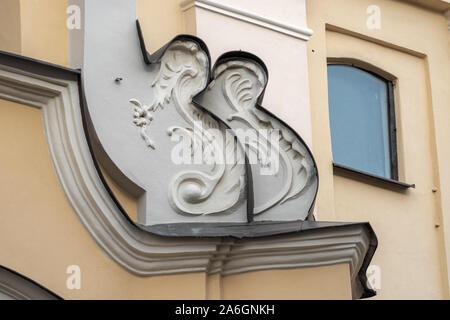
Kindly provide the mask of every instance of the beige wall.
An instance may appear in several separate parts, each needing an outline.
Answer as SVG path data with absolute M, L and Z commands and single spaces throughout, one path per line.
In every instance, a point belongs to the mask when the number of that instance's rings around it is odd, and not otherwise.
M 68 0 L 2 0 L 0 4 L 0 50 L 15 53 L 64 66 L 68 66 L 68 30 L 66 26 Z M 137 0 L 137 14 L 145 34 L 146 43 L 149 51 L 158 49 L 178 34 L 183 33 L 184 29 L 184 24 L 178 0 Z
M 22 55 L 49 62 L 65 66 L 68 66 L 68 30 L 66 25 L 67 17 L 66 11 L 67 7 L 67 0 L 20 0 L 21 13 L 22 45 Z
M 356 221 L 370 221 L 379 239 L 379 246 L 372 263 L 381 267 L 382 288 L 378 292 L 378 298 L 448 298 L 448 273 L 446 264 L 448 239 L 443 236 L 444 229 L 448 233 L 446 222 L 449 217 L 448 192 L 442 193 L 450 181 L 446 163 L 450 160 L 447 143 L 450 133 L 448 122 L 450 118 L 448 88 L 449 79 L 448 42 L 447 26 L 443 15 L 399 2 L 389 1 L 375 1 L 381 10 L 381 30 L 369 30 L 366 26 L 366 8 L 375 2 L 370 0 L 316 1 L 309 0 L 307 4 L 309 26 L 316 32 L 308 44 L 312 110 L 313 140 L 313 150 L 318 164 L 321 182 L 317 204 L 317 216 L 321 220 Z M 396 76 L 396 103 L 400 176 L 401 180 L 416 184 L 416 188 L 401 192 L 386 187 L 360 182 L 333 174 L 328 110 L 326 66 L 328 57 L 341 57 L 359 59 L 376 66 Z M 438 190 L 435 194 L 432 189 Z
M 20 13 L 20 8 L 19 1 L 15 0 L 3 0 L 0 5 L 0 50 L 20 54 L 21 50 L 21 36 Z
M 184 33 L 184 23 L 181 11 L 179 5 L 179 0 L 137 0 L 137 15 L 144 33 L 147 49 L 152 53 L 167 43 L 174 37 L 179 34 Z
M 374 186 L 340 177 L 334 175 L 335 214 L 338 221 L 370 221 L 380 240 L 376 256 L 371 263 L 381 267 L 383 284 L 379 297 L 430 298 L 442 298 L 446 289 L 441 273 L 446 271 L 440 266 L 441 254 L 439 229 L 434 226 L 439 223 L 436 196 L 431 190 L 436 187 L 435 172 L 436 165 L 432 145 L 432 135 L 431 106 L 428 99 L 426 65 L 423 59 L 380 46 L 364 40 L 334 32 L 327 32 L 327 52 L 329 57 L 353 57 L 373 64 L 396 75 L 396 108 L 400 180 L 415 183 L 417 188 L 403 192 L 398 192 L 378 186 Z M 416 241 L 415 235 L 420 235 L 420 241 Z
M 351 299 L 351 291 L 348 265 L 339 265 L 335 266 L 331 266 L 311 268 L 306 268 L 294 270 L 270 270 L 247 273 L 224 277 L 222 281 L 222 298 L 227 299 L 245 299 L 249 300 L 256 299 L 331 299 L 336 300 L 347 299 Z
M 68 66 L 68 30 L 66 26 L 66 17 L 67 0 L 2 0 L 0 4 L 0 50 L 2 50 L 61 65 Z

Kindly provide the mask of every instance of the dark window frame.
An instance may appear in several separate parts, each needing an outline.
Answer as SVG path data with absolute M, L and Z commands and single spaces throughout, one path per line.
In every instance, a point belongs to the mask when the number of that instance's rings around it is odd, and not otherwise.
M 376 77 L 386 83 L 387 89 L 387 103 L 388 125 L 389 147 L 390 175 L 387 179 L 394 181 L 399 181 L 398 155 L 397 146 L 396 106 L 395 105 L 395 82 L 397 78 L 381 69 L 362 61 L 348 58 L 327 58 L 327 70 L 329 65 L 344 65 L 355 68 L 368 73 Z M 362 173 L 363 172 L 355 168 L 346 168 L 353 169 L 358 172 Z M 335 165 L 342 166 L 344 164 L 337 164 Z M 385 180 L 387 178 L 379 176 Z M 365 173 L 372 176 L 374 175 L 367 173 Z
M 398 167 L 397 138 L 396 115 L 395 108 L 394 83 L 391 81 L 386 79 L 387 84 L 388 88 L 388 109 L 389 137 L 390 155 L 391 175 L 390 179 L 397 181 L 399 180 Z

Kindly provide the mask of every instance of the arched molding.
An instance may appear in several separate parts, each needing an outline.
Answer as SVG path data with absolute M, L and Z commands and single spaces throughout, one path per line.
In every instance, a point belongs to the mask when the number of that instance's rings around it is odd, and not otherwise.
M 14 271 L 0 265 L 0 300 L 57 300 L 61 298 L 52 292 L 30 279 Z

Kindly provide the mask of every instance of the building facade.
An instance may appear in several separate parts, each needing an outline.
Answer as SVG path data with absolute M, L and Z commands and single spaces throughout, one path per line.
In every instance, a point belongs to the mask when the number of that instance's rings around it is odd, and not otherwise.
M 49 294 L 66 299 L 352 299 L 370 297 L 371 287 L 378 293 L 372 299 L 449 299 L 450 281 L 450 144 L 450 62 L 449 1 L 351 0 L 284 0 L 280 2 L 243 0 L 129 0 L 126 5 L 139 19 L 142 44 L 133 48 L 109 47 L 112 38 L 125 43 L 128 27 L 122 25 L 124 0 L 88 2 L 78 0 L 2 0 L 0 13 L 1 88 L 0 113 L 1 146 L 0 265 L 0 295 L 19 297 L 7 292 L 24 290 L 24 298 L 46 298 Z M 122 225 L 144 222 L 139 195 L 118 176 L 107 160 L 102 161 L 102 152 L 120 155 L 124 150 L 108 151 L 104 137 L 117 135 L 114 126 L 101 123 L 104 112 L 89 111 L 96 137 L 89 130 L 83 105 L 100 105 L 109 99 L 97 92 L 95 73 L 100 73 L 102 60 L 123 49 L 124 59 L 144 48 L 152 54 L 180 34 L 194 35 L 207 43 L 212 65 L 226 52 L 249 51 L 266 64 L 269 76 L 261 105 L 296 132 L 312 152 L 320 181 L 314 208 L 306 220 L 332 223 L 333 227 L 311 227 L 312 231 L 298 233 L 294 236 L 263 236 L 257 240 L 199 239 L 147 238 L 146 232 Z M 127 86 L 125 64 L 119 61 L 112 69 L 111 85 Z M 109 210 L 124 213 L 123 220 L 98 219 Z M 104 147 L 103 151 L 95 149 L 96 139 Z M 103 24 L 111 29 L 99 31 Z M 91 156 L 100 160 L 88 163 Z M 365 287 L 365 274 L 370 285 Z M 88 178 L 98 171 L 98 177 Z

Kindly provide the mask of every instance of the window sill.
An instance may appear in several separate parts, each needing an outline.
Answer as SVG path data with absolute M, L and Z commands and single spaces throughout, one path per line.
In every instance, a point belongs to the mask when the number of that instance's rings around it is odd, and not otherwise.
M 355 169 L 342 165 L 333 162 L 333 171 L 335 174 L 339 174 L 344 176 L 365 182 L 374 183 L 378 185 L 382 185 L 387 186 L 404 189 L 415 188 L 415 184 L 410 184 L 387 178 L 379 176 Z

